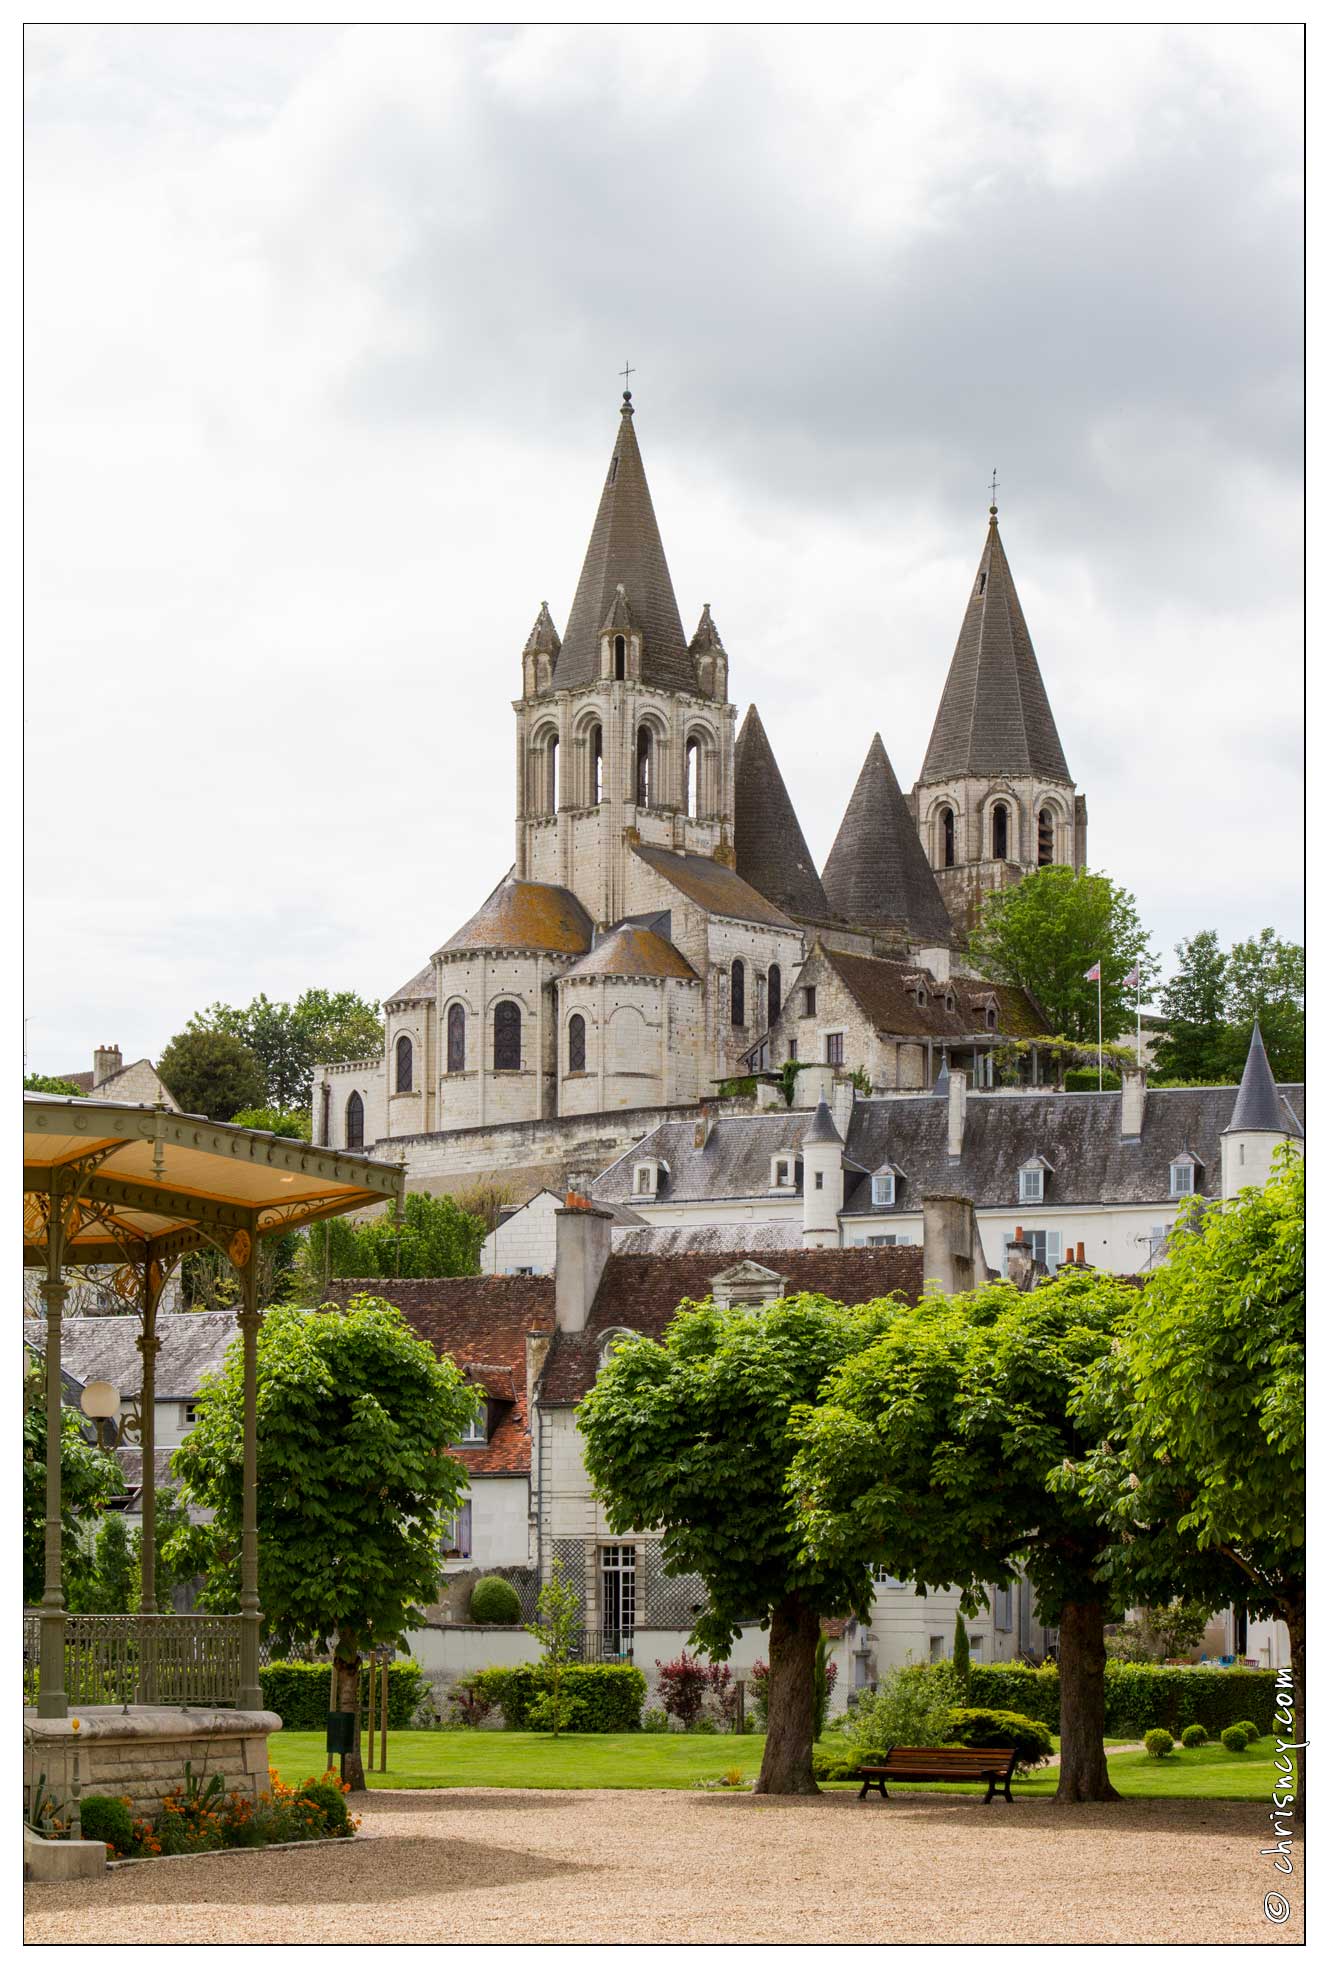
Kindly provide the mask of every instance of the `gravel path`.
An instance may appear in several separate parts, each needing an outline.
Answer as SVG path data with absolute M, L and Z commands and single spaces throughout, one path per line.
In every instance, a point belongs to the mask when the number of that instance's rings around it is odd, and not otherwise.
M 1279 1928 L 1264 1917 L 1264 1896 L 1290 1885 L 1258 1852 L 1268 1830 L 1267 1808 L 1246 1802 L 1149 1800 L 1075 1809 L 1039 1799 L 986 1806 L 978 1799 L 932 1796 L 860 1803 L 852 1792 L 799 1801 L 683 1792 L 375 1791 L 363 1806 L 362 1838 L 353 1845 L 179 1860 L 113 1872 L 100 1881 L 26 1888 L 28 1942 L 706 1942 L 1256 1942 L 1301 1940 L 1301 1844 L 1297 1845 L 1292 1918 Z

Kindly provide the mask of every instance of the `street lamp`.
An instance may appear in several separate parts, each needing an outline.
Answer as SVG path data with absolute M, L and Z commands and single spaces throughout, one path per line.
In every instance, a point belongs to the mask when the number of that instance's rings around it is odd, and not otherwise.
M 114 1385 L 104 1379 L 90 1381 L 84 1388 L 80 1400 L 80 1405 L 85 1415 L 96 1422 L 98 1449 L 105 1449 L 105 1430 L 108 1422 L 119 1417 L 121 1402 L 120 1392 Z

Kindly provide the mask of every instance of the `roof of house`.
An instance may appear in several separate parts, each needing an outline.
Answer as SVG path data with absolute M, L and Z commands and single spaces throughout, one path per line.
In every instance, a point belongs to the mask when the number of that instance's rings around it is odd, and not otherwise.
M 1070 775 L 1000 535 L 995 506 L 991 508 L 988 531 L 920 776 L 920 782 L 1007 773 L 1024 773 L 1068 783 Z
M 1044 1034 L 1048 1023 L 1023 988 L 960 975 L 941 982 L 919 964 L 902 960 L 864 956 L 820 945 L 819 952 L 879 1033 L 944 1039 L 964 1037 L 986 1031 L 985 1007 L 991 1000 L 996 1002 L 999 1036 L 1030 1039 Z M 920 985 L 926 992 L 926 1004 L 918 1004 Z M 948 996 L 955 1002 L 955 1011 L 945 1009 Z
M 1258 1020 L 1254 1025 L 1236 1101 L 1225 1132 L 1286 1132 L 1286 1125 L 1277 1089 L 1267 1057 Z
M 682 1300 L 706 1300 L 717 1273 L 746 1258 L 781 1274 L 787 1293 L 816 1292 L 845 1304 L 858 1304 L 899 1291 L 912 1303 L 921 1296 L 923 1285 L 922 1247 L 860 1247 L 844 1249 L 782 1251 L 774 1264 L 770 1248 L 727 1251 L 725 1264 L 718 1264 L 715 1249 L 672 1252 L 666 1256 L 629 1254 L 615 1249 L 608 1259 L 583 1332 L 556 1331 L 539 1384 L 538 1400 L 555 1405 L 575 1403 L 589 1390 L 599 1370 L 603 1337 L 617 1327 L 654 1339 L 661 1338 Z
M 179 1113 L 179 1105 L 161 1080 L 154 1063 L 150 1058 L 144 1056 L 135 1061 L 126 1062 L 98 1083 L 93 1070 L 61 1074 L 59 1078 L 86 1095 L 93 1095 L 101 1101 L 127 1098 L 123 1093 L 117 1098 L 116 1087 L 139 1068 L 146 1067 L 156 1082 L 165 1103 Z
M 726 864 L 705 856 L 681 853 L 639 842 L 633 844 L 633 852 L 651 869 L 706 912 L 746 922 L 764 923 L 791 929 L 795 928 L 787 915 Z
M 594 683 L 600 676 L 599 637 L 622 585 L 633 622 L 642 632 L 641 680 L 646 685 L 695 691 L 697 674 L 690 656 L 635 433 L 630 393 L 625 392 L 614 446 L 586 555 L 554 670 L 553 684 L 558 690 Z
M 450 1356 L 503 1408 L 486 1445 L 456 1446 L 452 1451 L 473 1475 L 521 1475 L 530 1472 L 531 1446 L 526 1400 L 526 1334 L 553 1329 L 555 1284 L 552 1276 L 484 1275 L 445 1279 L 334 1280 L 328 1296 L 343 1305 L 356 1292 L 381 1295 L 400 1308 L 408 1323 L 442 1355 Z
M 441 948 L 446 952 L 487 949 L 527 949 L 572 954 L 588 952 L 592 941 L 592 921 L 572 891 L 555 885 L 518 880 L 509 875 L 501 881 L 478 911 Z
M 821 877 L 832 913 L 850 924 L 903 928 L 920 941 L 949 944 L 953 936 L 953 924 L 919 837 L 917 825 L 902 792 L 879 734 L 875 733 Z
M 226 1349 L 238 1330 L 237 1315 L 229 1310 L 197 1313 L 157 1314 L 156 1332 L 161 1344 L 156 1361 L 155 1391 L 157 1400 L 192 1400 L 204 1376 L 221 1370 Z M 85 1384 L 92 1379 L 108 1380 L 125 1396 L 139 1394 L 142 1386 L 142 1358 L 137 1345 L 141 1327 L 136 1315 L 109 1315 L 64 1318 L 61 1323 L 61 1365 Z M 38 1318 L 24 1318 L 24 1336 L 34 1348 L 45 1349 L 45 1320 Z
M 398 1003 L 426 1001 L 433 998 L 435 990 L 433 962 L 431 958 L 409 981 L 383 1001 L 388 1006 Z
M 818 1102 L 812 1121 L 808 1124 L 801 1139 L 804 1146 L 825 1144 L 843 1146 L 843 1140 L 835 1124 L 826 1100 L 822 1098 Z
M 737 872 L 753 889 L 793 916 L 823 920 L 833 914 L 755 704 L 749 706 L 736 742 L 734 760 L 735 819 L 734 840 Z
M 675 946 L 664 937 L 641 924 L 621 923 L 597 941 L 591 951 L 563 973 L 566 979 L 574 979 L 601 976 L 628 978 L 677 978 L 697 981 L 697 973 Z
M 672 1256 L 680 1253 L 728 1255 L 739 1253 L 759 1256 L 805 1248 L 801 1211 L 793 1211 L 780 1221 L 767 1223 L 719 1221 L 706 1224 L 625 1226 L 612 1232 L 613 1251 L 631 1256 Z M 597 1197 L 597 1207 L 606 1208 L 606 1204 Z

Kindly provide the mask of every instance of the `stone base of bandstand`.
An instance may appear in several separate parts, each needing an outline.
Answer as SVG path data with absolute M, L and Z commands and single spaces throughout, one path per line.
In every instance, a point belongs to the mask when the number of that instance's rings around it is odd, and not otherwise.
M 205 1784 L 215 1773 L 222 1776 L 224 1789 L 255 1800 L 268 1786 L 268 1738 L 283 1726 L 275 1712 L 201 1707 L 75 1705 L 65 1719 L 41 1718 L 33 1707 L 24 1711 L 24 1790 L 26 1810 L 33 1782 L 44 1773 L 46 1788 L 66 1808 L 74 1793 L 76 1755 L 79 1794 L 128 1798 L 136 1816 L 154 1816 L 166 1794 L 185 1783 L 185 1764 L 190 1763 L 194 1779 Z

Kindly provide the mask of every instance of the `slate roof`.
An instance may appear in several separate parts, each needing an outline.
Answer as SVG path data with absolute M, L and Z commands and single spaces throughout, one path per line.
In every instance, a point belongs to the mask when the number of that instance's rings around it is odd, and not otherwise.
M 435 989 L 432 959 L 400 988 L 385 999 L 385 1005 L 409 1002 L 418 1002 L 433 999 Z
M 848 1305 L 862 1303 L 898 1291 L 912 1304 L 922 1296 L 923 1251 L 918 1246 L 784 1251 L 773 1264 L 771 1251 L 749 1247 L 727 1252 L 719 1263 L 715 1251 L 683 1251 L 664 1257 L 631 1255 L 615 1250 L 609 1257 L 583 1333 L 555 1332 L 537 1393 L 542 1406 L 577 1403 L 593 1383 L 599 1370 L 602 1335 L 611 1328 L 625 1327 L 638 1334 L 659 1339 L 683 1300 L 708 1298 L 713 1276 L 746 1258 L 781 1273 L 789 1293 L 816 1292 Z
M 594 683 L 600 675 L 599 633 L 614 604 L 616 587 L 622 583 L 642 633 L 641 682 L 663 688 L 695 690 L 696 681 L 634 429 L 630 394 L 625 392 L 616 440 L 581 574 L 554 670 L 554 687 L 562 689 Z
M 491 1408 L 491 1439 L 483 1446 L 452 1448 L 451 1452 L 475 1475 L 527 1475 L 530 1469 L 531 1444 L 526 1401 L 526 1333 L 553 1331 L 555 1282 L 552 1276 L 489 1275 L 446 1279 L 335 1280 L 328 1295 L 342 1305 L 355 1293 L 379 1294 L 400 1308 L 410 1325 L 442 1355 L 449 1355 L 500 1405 L 496 1418 Z
M 727 1258 L 734 1253 L 769 1258 L 771 1254 L 804 1249 L 801 1210 L 775 1223 L 716 1222 L 702 1225 L 646 1225 L 613 1230 L 613 1250 L 627 1256 L 672 1256 L 680 1253 L 709 1254 Z M 597 1207 L 608 1207 L 598 1197 Z
M 445 951 L 476 949 L 528 949 L 573 954 L 590 951 L 593 925 L 585 909 L 570 890 L 554 885 L 515 880 L 510 874 L 502 880 L 479 910 L 441 947 Z
M 697 973 L 674 945 L 656 932 L 639 924 L 623 923 L 609 932 L 597 942 L 591 951 L 563 975 L 570 979 L 598 976 L 629 978 L 679 978 L 696 981 Z
M 921 966 L 903 960 L 867 957 L 818 945 L 819 954 L 845 986 L 878 1033 L 952 1040 L 988 1034 L 984 1008 L 991 999 L 997 1003 L 998 1024 L 995 1037 L 1036 1038 L 1046 1032 L 1047 1022 L 1023 988 L 967 977 L 953 977 L 948 983 L 936 979 Z M 916 984 L 921 979 L 927 988 L 927 1005 L 918 1005 Z M 948 991 L 957 1007 L 952 1013 L 945 1008 Z
M 852 925 L 905 927 L 912 938 L 948 945 L 954 935 L 951 919 L 921 843 L 913 816 L 902 792 L 879 734 L 875 733 L 821 877 L 832 913 Z
M 1000 535 L 993 506 L 986 539 L 921 772 L 920 783 L 969 776 L 1027 773 L 1068 783 L 1071 779 Z
M 524 647 L 523 654 L 545 653 L 557 658 L 561 646 L 560 640 L 546 602 L 542 602 Z
M 161 1344 L 156 1363 L 156 1399 L 192 1400 L 205 1374 L 220 1371 L 227 1346 L 239 1330 L 236 1315 L 228 1310 L 197 1313 L 158 1314 L 155 1328 Z M 142 1388 L 142 1359 L 136 1344 L 141 1330 L 139 1319 L 131 1314 L 65 1318 L 62 1322 L 61 1364 L 83 1384 L 103 1378 L 118 1388 L 122 1396 L 138 1395 Z M 45 1350 L 45 1320 L 38 1318 L 24 1318 L 24 1336 L 32 1347 Z
M 842 1138 L 834 1122 L 827 1102 L 822 1098 L 818 1103 L 811 1123 L 807 1126 L 802 1138 L 803 1145 L 833 1144 L 843 1146 Z
M 1226 1132 L 1287 1132 L 1278 1094 L 1257 1020 L 1254 1026 L 1238 1094 Z
M 632 851 L 652 870 L 708 913 L 748 922 L 764 923 L 791 929 L 795 927 L 788 917 L 772 902 L 759 893 L 733 869 L 708 857 L 682 853 L 634 842 Z
M 833 914 L 755 704 L 749 706 L 736 742 L 734 764 L 735 807 L 734 840 L 737 873 L 757 891 L 794 916 L 824 920 Z
M 1188 1149 L 1199 1159 L 1196 1193 L 1217 1196 L 1221 1174 L 1220 1135 L 1232 1112 L 1237 1090 L 1229 1087 L 1148 1090 L 1140 1141 L 1121 1141 L 1119 1093 L 973 1093 L 967 1095 L 963 1153 L 956 1163 L 947 1154 L 948 1104 L 928 1093 L 855 1102 L 845 1143 L 846 1211 L 891 1215 L 872 1207 L 866 1173 L 890 1161 L 902 1172 L 893 1215 L 916 1213 L 925 1192 L 963 1192 L 977 1207 L 1035 1211 L 1038 1206 L 1017 1206 L 1017 1170 L 1039 1153 L 1052 1165 L 1045 1192 L 1048 1205 L 1169 1203 L 1171 1161 Z M 670 1173 L 661 1201 L 770 1201 L 771 1157 L 799 1152 L 808 1123 L 807 1110 L 717 1118 L 699 1150 L 691 1121 L 667 1121 L 604 1172 L 592 1187 L 594 1201 L 613 1201 L 630 1195 L 633 1162 L 649 1155 L 666 1161 Z M 1304 1087 L 1281 1089 L 1299 1125 L 1304 1127 Z

